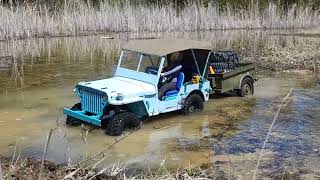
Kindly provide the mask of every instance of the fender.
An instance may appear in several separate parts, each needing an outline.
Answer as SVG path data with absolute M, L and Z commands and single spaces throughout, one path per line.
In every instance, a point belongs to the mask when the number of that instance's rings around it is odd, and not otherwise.
M 254 77 L 248 72 L 248 73 L 244 75 L 241 79 L 239 83 L 238 89 L 241 89 L 241 84 L 244 78 L 248 77 L 252 80 L 253 84 L 255 81 Z
M 204 102 L 205 100 L 205 94 L 200 90 L 194 90 L 192 91 L 191 91 L 185 99 L 191 95 L 194 94 L 199 94 L 203 100 Z

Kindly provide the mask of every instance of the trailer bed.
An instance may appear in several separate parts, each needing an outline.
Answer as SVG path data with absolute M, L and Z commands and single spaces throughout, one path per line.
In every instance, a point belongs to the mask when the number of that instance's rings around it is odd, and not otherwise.
M 212 74 L 208 73 L 207 78 L 211 83 L 211 87 L 212 89 L 211 93 L 222 93 L 233 90 L 239 90 L 241 87 L 241 83 L 243 78 L 247 77 L 252 79 L 252 81 L 256 81 L 255 74 L 255 68 L 254 64 L 250 63 L 239 63 L 239 66 L 233 70 L 225 72 Z

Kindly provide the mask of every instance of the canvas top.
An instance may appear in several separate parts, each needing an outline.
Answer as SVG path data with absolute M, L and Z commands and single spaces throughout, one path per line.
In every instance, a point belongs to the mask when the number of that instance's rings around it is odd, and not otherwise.
M 125 44 L 124 49 L 138 52 L 146 54 L 161 56 L 164 56 L 172 53 L 190 49 L 196 49 L 211 50 L 211 44 L 206 42 L 199 41 L 193 40 L 178 39 L 172 38 L 167 38 L 163 39 L 159 39 L 141 40 L 136 40 L 130 41 L 126 46 Z

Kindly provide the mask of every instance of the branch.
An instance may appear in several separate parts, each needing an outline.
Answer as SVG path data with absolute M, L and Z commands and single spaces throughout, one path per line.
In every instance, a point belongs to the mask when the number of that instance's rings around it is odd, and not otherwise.
M 47 137 L 46 146 L 45 144 L 44 152 L 42 157 L 41 168 L 40 166 L 39 180 L 41 180 L 42 172 L 44 165 L 44 161 L 46 157 L 47 151 L 51 137 L 52 134 L 55 129 L 50 129 L 49 133 Z
M 276 113 L 276 114 L 273 120 L 266 137 L 262 148 L 261 150 L 257 164 L 252 178 L 254 180 L 256 179 L 256 175 L 263 153 L 264 150 L 270 134 L 272 131 L 274 124 L 278 117 L 283 106 L 284 106 L 285 102 L 291 94 L 293 90 L 293 88 L 291 88 L 289 92 L 283 100 L 282 100 L 277 112 Z

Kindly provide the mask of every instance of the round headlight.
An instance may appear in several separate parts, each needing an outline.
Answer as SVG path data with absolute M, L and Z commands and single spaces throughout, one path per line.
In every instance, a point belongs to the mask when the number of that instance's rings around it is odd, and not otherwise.
M 109 100 L 108 99 L 108 96 L 106 95 L 101 98 L 105 101 Z
M 76 88 L 74 89 L 75 93 L 78 93 L 76 94 L 80 95 L 82 94 L 82 90 L 80 88 Z

